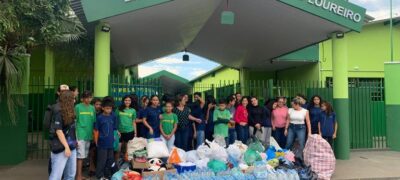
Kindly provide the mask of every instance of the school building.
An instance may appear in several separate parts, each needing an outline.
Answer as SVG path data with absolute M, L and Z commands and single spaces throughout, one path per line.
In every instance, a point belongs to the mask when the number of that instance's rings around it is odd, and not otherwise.
M 47 104 L 53 101 L 55 88 L 61 83 L 75 85 L 82 89 L 93 90 L 96 97 L 103 97 L 108 95 L 119 96 L 126 93 L 176 93 L 180 90 L 187 88 L 187 81 L 179 77 L 159 78 L 166 76 L 167 72 L 161 72 L 150 78 L 138 78 L 138 64 L 174 53 L 186 51 L 219 62 L 222 66 L 191 81 L 190 91 L 200 91 L 219 96 L 232 92 L 239 91 L 245 94 L 254 94 L 264 97 L 283 95 L 290 97 L 294 93 L 301 92 L 306 94 L 323 93 L 333 102 L 339 121 L 340 130 L 336 143 L 337 159 L 349 159 L 350 149 L 367 148 L 388 148 L 400 151 L 400 143 L 397 139 L 400 126 L 400 96 L 396 93 L 399 87 L 397 78 L 400 71 L 400 63 L 390 63 L 390 40 L 389 25 L 387 20 L 372 22 L 365 9 L 346 1 L 325 0 L 334 8 L 326 8 L 315 1 L 298 1 L 288 0 L 266 1 L 259 0 L 249 1 L 230 1 L 228 6 L 226 1 L 218 0 L 137 0 L 133 1 L 125 0 L 114 1 L 104 0 L 71 0 L 71 7 L 84 25 L 88 33 L 88 39 L 72 48 L 59 49 L 47 46 L 35 50 L 30 57 L 30 72 L 25 86 L 20 94 L 25 97 L 24 102 L 27 106 L 21 109 L 21 115 L 17 126 L 7 125 L 0 125 L 0 140 L 9 146 L 0 148 L 0 164 L 14 164 L 29 158 L 48 157 L 47 142 L 41 125 L 42 113 Z M 400 59 L 399 48 L 399 27 L 394 27 L 394 59 Z M 376 118 L 369 118 L 367 123 L 362 120 L 366 111 L 373 111 Z M 367 100 L 359 98 L 371 93 L 377 97 Z M 362 109 L 355 108 L 357 104 L 375 104 Z M 179 88 L 171 87 L 167 90 L 162 88 L 174 83 L 180 84 Z M 11 138 L 6 135 L 16 131 L 19 135 Z M 372 127 L 376 124 L 382 127 L 376 130 Z M 400 20 L 396 18 L 393 24 L 397 25 Z M 148 79 L 158 79 L 156 84 Z M 351 83 L 365 81 L 368 85 L 357 83 Z M 351 89 L 356 85 L 360 90 Z

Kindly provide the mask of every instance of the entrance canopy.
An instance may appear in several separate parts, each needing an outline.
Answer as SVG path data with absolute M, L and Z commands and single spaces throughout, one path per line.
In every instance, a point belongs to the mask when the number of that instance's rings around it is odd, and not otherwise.
M 271 61 L 283 55 L 327 39 L 335 32 L 360 31 L 364 21 L 365 9 L 345 1 L 327 0 L 211 0 L 79 0 L 72 0 L 73 9 L 85 24 L 95 23 L 99 21 L 105 22 L 110 25 L 112 53 L 116 63 L 127 66 L 139 64 L 154 59 L 185 50 L 204 57 L 230 67 L 269 70 L 285 68 L 297 62 L 285 62 L 281 61 L 272 64 Z M 234 12 L 234 25 L 221 25 L 221 14 L 224 10 Z

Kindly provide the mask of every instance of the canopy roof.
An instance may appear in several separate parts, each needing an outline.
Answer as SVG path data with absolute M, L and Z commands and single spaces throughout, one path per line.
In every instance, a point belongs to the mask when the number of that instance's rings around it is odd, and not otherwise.
M 153 80 L 158 79 L 160 82 L 163 89 L 163 92 L 166 94 L 174 95 L 185 92 L 190 89 L 189 80 L 165 70 L 163 70 L 142 78 L 145 80 Z
M 231 0 L 227 1 L 221 0 L 158 0 L 160 4 L 141 9 L 137 8 L 133 11 L 124 10 L 119 12 L 111 12 L 105 8 L 107 4 L 114 2 L 113 6 L 119 3 L 124 7 L 129 3 L 137 3 L 134 1 L 130 2 L 102 0 L 73 0 L 73 8 L 84 23 L 101 20 L 109 24 L 111 28 L 111 41 L 113 55 L 116 63 L 127 66 L 139 64 L 154 59 L 185 50 L 217 62 L 223 65 L 236 68 L 244 68 L 268 70 L 280 69 L 289 67 L 296 63 L 291 61 L 287 62 L 279 61 L 272 64 L 272 60 L 291 52 L 328 39 L 330 34 L 340 31 L 345 32 L 352 30 L 360 30 L 352 27 L 361 23 L 352 22 L 349 17 L 342 17 L 337 14 L 319 9 L 314 4 L 307 4 L 303 7 L 288 3 L 284 0 Z M 226 10 L 234 12 L 236 22 L 232 25 L 221 25 L 221 13 Z M 346 1 L 340 2 L 328 0 L 340 4 L 346 8 L 355 8 L 354 12 L 361 9 L 361 15 L 364 19 L 365 10 Z M 304 3 L 308 1 L 298 1 Z M 109 6 L 114 9 L 118 8 Z

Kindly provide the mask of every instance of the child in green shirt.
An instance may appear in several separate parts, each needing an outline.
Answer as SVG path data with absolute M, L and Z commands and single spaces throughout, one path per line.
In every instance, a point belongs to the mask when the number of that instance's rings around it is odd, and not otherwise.
M 174 145 L 175 139 L 175 134 L 177 127 L 178 118 L 176 114 L 174 113 L 172 113 L 173 106 L 171 102 L 167 102 L 165 105 L 165 113 L 162 114 L 162 117 L 160 125 L 160 130 L 162 135 L 161 137 L 166 144 L 169 150 L 170 151 L 171 151 Z
M 214 124 L 214 137 L 217 136 L 221 136 L 225 138 L 225 141 L 228 146 L 228 124 L 230 120 L 231 116 L 230 112 L 226 109 L 226 101 L 223 99 L 222 98 L 219 102 L 218 109 L 214 110 L 213 118 Z
M 127 95 L 123 97 L 122 102 L 121 104 L 116 112 L 116 114 L 118 122 L 118 131 L 120 135 L 120 140 L 119 138 L 120 146 L 120 147 L 115 156 L 119 158 L 119 154 L 121 151 L 121 149 L 126 149 L 127 143 L 135 137 L 137 136 L 136 129 L 136 110 L 132 108 L 131 107 L 132 101 L 131 96 Z
M 87 158 L 89 153 L 90 144 L 93 139 L 93 126 L 96 119 L 96 112 L 94 107 L 90 103 L 92 99 L 92 93 L 89 91 L 84 91 L 81 96 L 81 103 L 75 106 L 76 122 L 76 132 L 78 145 L 77 150 L 77 169 L 76 173 L 77 179 L 82 179 L 82 171 L 83 159 Z

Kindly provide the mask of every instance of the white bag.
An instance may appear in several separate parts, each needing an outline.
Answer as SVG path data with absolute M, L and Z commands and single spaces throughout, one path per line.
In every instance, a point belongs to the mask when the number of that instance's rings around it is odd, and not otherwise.
M 245 143 L 244 145 L 241 141 L 237 141 L 237 139 L 233 145 L 236 145 L 240 150 L 243 155 L 246 151 L 247 151 L 248 147 Z
M 203 169 L 203 168 L 207 168 L 207 165 L 210 160 L 209 158 L 205 158 L 200 160 L 199 160 L 195 162 L 196 166 L 196 168 Z
M 163 140 L 159 138 L 155 138 L 153 139 L 148 139 L 147 149 L 148 157 L 149 158 L 160 158 L 169 157 L 169 152 L 167 147 Z
M 182 162 L 187 162 L 186 157 L 186 152 L 182 149 L 176 147 L 178 154 Z M 171 152 L 172 154 L 172 151 Z
M 238 146 L 235 145 L 234 144 L 230 145 L 227 149 L 227 152 L 229 155 L 230 156 L 236 160 L 236 161 L 240 161 L 242 154 L 242 153 Z
M 228 153 L 227 153 L 225 148 L 214 142 L 210 142 L 212 143 L 209 143 L 211 151 L 210 159 L 215 160 L 219 160 L 225 162 L 227 162 L 228 157 Z
M 208 146 L 204 145 L 200 145 L 197 149 L 197 156 L 200 158 L 198 159 L 202 159 L 209 158 L 212 153 L 210 148 Z
M 196 162 L 200 159 L 199 158 L 197 154 L 197 151 L 195 150 L 190 151 L 186 152 L 186 161 L 189 162 L 195 163 Z
M 127 148 L 128 160 L 132 160 L 134 155 L 135 150 L 136 151 L 143 150 L 147 145 L 147 140 L 143 138 L 138 138 L 136 137 L 132 140 L 128 141 L 127 146 Z

